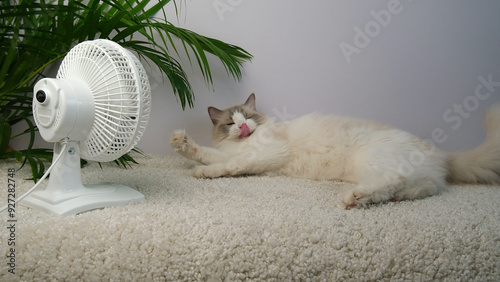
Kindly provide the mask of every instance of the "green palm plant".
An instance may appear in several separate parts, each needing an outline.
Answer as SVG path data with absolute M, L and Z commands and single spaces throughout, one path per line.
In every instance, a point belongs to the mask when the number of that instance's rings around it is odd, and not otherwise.
M 19 1 L 0 1 L 0 159 L 14 158 L 30 165 L 35 182 L 45 169 L 44 162 L 52 160 L 52 149 L 34 149 L 33 145 L 37 129 L 31 120 L 32 114 L 31 104 L 33 85 L 42 77 L 46 68 L 60 61 L 72 47 L 80 42 L 100 38 L 112 40 L 127 48 L 136 52 L 138 56 L 156 66 L 169 80 L 174 94 L 177 96 L 183 109 L 194 105 L 194 94 L 187 77 L 179 61 L 180 53 L 185 53 L 192 66 L 194 61 L 209 86 L 213 83 L 212 76 L 208 58 L 209 54 L 216 56 L 224 66 L 228 74 L 235 79 L 241 79 L 242 64 L 251 59 L 251 55 L 242 48 L 211 38 L 206 37 L 189 30 L 178 27 L 166 20 L 165 6 L 171 2 L 177 10 L 177 2 L 169 0 L 150 1 L 133 0 L 45 1 L 19 0 Z M 9 145 L 10 140 L 23 134 L 29 134 L 29 144 L 25 150 L 13 150 Z M 12 126 L 19 123 L 25 124 L 26 130 L 12 137 Z M 129 154 L 114 162 L 124 166 L 135 161 Z

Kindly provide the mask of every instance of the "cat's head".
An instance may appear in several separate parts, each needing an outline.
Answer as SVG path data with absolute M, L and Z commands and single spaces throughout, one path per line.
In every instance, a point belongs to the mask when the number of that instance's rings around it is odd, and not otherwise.
M 255 95 L 252 93 L 248 98 L 244 104 L 233 106 L 224 110 L 220 110 L 214 107 L 209 107 L 208 112 L 211 120 L 214 126 L 213 129 L 213 140 L 216 144 L 224 140 L 233 141 L 240 141 L 252 135 L 258 126 L 264 123 L 267 119 L 266 115 L 261 113 L 256 110 L 255 101 Z

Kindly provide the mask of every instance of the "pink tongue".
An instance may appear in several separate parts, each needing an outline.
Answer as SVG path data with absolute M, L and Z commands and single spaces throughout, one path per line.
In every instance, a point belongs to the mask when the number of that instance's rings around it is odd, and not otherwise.
M 248 137 L 250 134 L 250 130 L 246 123 L 243 123 L 240 127 L 241 130 L 240 135 L 239 137 L 242 138 Z

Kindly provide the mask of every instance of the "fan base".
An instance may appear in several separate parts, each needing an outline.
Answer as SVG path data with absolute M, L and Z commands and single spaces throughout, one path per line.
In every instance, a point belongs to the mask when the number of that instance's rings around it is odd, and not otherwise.
M 71 215 L 95 209 L 125 205 L 131 202 L 143 201 L 145 198 L 143 194 L 127 186 L 113 183 L 102 183 L 104 184 L 84 185 L 82 189 L 78 189 L 77 191 L 57 196 L 47 191 L 36 191 L 23 199 L 22 204 L 31 208 L 40 209 L 63 216 Z

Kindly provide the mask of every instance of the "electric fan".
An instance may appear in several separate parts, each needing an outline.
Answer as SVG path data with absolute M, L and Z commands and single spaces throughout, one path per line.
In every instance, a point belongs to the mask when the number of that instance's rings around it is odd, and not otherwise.
M 87 185 L 82 185 L 80 166 L 80 158 L 102 162 L 115 160 L 131 150 L 143 134 L 149 118 L 151 105 L 151 91 L 146 72 L 138 59 L 131 53 L 116 43 L 105 39 L 99 39 L 80 43 L 73 47 L 64 58 L 58 71 L 56 78 L 44 78 L 37 82 L 34 88 L 33 107 L 33 115 L 42 138 L 49 142 L 55 142 L 54 151 L 54 160 L 58 157 L 59 162 L 55 163 L 45 190 L 33 192 L 21 202 L 29 207 L 38 208 L 61 215 L 70 215 L 97 208 L 123 205 L 132 201 L 144 201 L 144 196 L 132 188 L 118 184 L 110 183 Z

